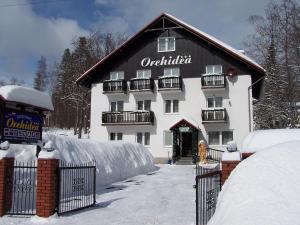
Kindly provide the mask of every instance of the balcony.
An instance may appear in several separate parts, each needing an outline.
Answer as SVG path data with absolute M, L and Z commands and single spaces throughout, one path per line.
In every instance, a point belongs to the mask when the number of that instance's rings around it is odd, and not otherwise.
M 161 91 L 168 91 L 177 90 L 181 91 L 182 89 L 182 78 L 177 76 L 163 76 L 158 79 L 158 90 Z
M 108 80 L 103 82 L 103 93 L 126 93 L 127 89 L 127 82 L 124 80 Z
M 225 79 L 225 75 L 223 74 L 210 74 L 212 75 L 207 74 L 206 75 L 202 75 L 201 78 L 202 89 L 219 88 L 225 88 L 226 84 Z
M 140 110 L 142 111 L 132 111 L 112 112 L 103 112 L 102 115 L 102 125 L 153 125 L 154 121 L 154 113 L 151 111 L 144 111 Z
M 202 110 L 202 122 L 205 123 L 211 123 L 226 122 L 226 112 L 225 108 L 211 108 L 213 109 L 208 109 Z
M 154 88 L 154 80 L 151 78 L 135 78 L 130 80 L 130 91 L 133 92 L 145 92 L 149 91 L 153 92 Z

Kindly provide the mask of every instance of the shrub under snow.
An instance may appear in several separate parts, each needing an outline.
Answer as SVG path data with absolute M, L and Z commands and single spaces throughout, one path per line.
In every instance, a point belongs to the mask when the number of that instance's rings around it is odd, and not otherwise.
M 292 225 L 300 224 L 300 194 L 299 190 L 300 184 L 300 165 L 299 161 L 300 157 L 300 141 L 293 141 L 272 146 L 254 154 L 254 155 L 241 162 L 232 173 L 229 178 L 225 183 L 219 196 L 216 211 L 208 225 Z

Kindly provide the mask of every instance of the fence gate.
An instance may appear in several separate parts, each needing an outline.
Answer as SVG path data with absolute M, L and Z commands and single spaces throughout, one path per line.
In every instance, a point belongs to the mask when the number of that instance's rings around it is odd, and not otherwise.
M 91 162 L 83 164 L 78 165 L 67 163 L 61 161 L 58 171 L 59 180 L 58 185 L 58 196 L 57 211 L 58 215 L 78 210 L 92 206 L 96 203 L 96 197 L 95 193 L 96 183 L 96 169 L 95 162 Z
M 197 170 L 198 175 L 196 177 L 196 225 L 206 225 L 209 220 L 213 215 L 215 211 L 217 200 L 217 198 L 221 188 L 221 172 L 218 170 L 210 170 L 201 168 L 197 168 L 198 172 Z
M 5 176 L 6 183 L 5 194 L 5 208 L 6 214 L 11 215 L 36 215 L 36 187 L 37 182 L 36 178 L 37 172 L 37 167 L 35 162 L 21 162 L 15 161 L 13 168 L 8 169 Z

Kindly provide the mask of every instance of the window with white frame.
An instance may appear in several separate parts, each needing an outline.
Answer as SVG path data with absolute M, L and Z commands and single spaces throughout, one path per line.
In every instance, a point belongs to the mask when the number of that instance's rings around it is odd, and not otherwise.
M 223 97 L 208 97 L 207 100 L 207 107 L 210 108 L 214 108 L 223 107 Z
M 110 80 L 123 80 L 124 78 L 124 71 L 112 71 L 114 72 L 110 72 Z
M 175 51 L 175 37 L 160 37 L 162 38 L 158 38 L 158 52 L 162 52 Z
M 179 111 L 179 100 L 165 100 L 165 104 L 164 111 L 166 113 L 178 113 Z
M 142 101 L 137 101 L 137 110 L 145 110 L 150 111 L 151 109 L 151 100 L 144 100 Z
M 118 140 L 122 140 L 123 138 L 123 133 L 110 133 L 110 140 L 113 141 Z
M 233 131 L 210 131 L 212 132 L 208 132 L 208 144 L 211 145 L 226 145 L 228 142 L 233 140 Z
M 150 69 L 148 70 L 137 70 L 136 77 L 137 78 L 151 78 L 151 70 Z
M 179 76 L 180 74 L 179 68 L 164 68 L 164 76 Z
M 124 108 L 124 102 L 122 101 L 113 101 L 111 102 L 110 103 L 110 112 L 122 112 Z
M 222 65 L 207 65 L 206 68 L 206 74 L 222 74 Z
M 164 134 L 164 146 L 172 146 L 173 142 L 173 133 L 171 131 L 167 130 L 165 130 L 163 134 Z
M 136 135 L 136 139 L 137 143 L 138 143 L 142 144 L 146 146 L 150 145 L 150 132 L 138 132 Z

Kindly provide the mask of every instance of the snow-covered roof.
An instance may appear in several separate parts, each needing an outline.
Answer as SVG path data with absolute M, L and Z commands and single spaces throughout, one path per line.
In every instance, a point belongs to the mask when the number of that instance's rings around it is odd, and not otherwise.
M 199 129 L 199 124 L 192 118 L 184 116 L 182 116 L 178 119 L 177 117 L 176 121 L 175 119 L 172 126 L 170 129 L 174 128 L 177 125 L 184 121 L 185 121 L 191 125 L 192 126 L 198 129 Z
M 299 193 L 300 177 L 300 165 L 299 161 L 300 155 L 300 141 L 292 141 L 269 147 L 263 151 L 255 153 L 254 155 L 238 164 L 232 172 L 230 176 L 223 186 L 218 198 L 215 213 L 207 225 L 283 225 L 300 224 L 300 197 Z
M 270 129 L 268 130 L 259 130 L 252 132 L 247 136 L 246 137 L 243 142 L 241 151 L 244 152 L 256 152 L 264 149 L 271 146 L 282 143 L 296 140 L 300 141 L 300 129 Z
M 36 107 L 41 109 L 53 111 L 54 109 L 51 98 L 48 94 L 31 88 L 21 86 L 13 85 L 5 85 L 7 86 L 2 86 L 0 89 L 0 96 L 3 100 L 8 101 L 21 103 Z
M 101 60 L 88 70 L 76 80 L 76 84 L 77 83 L 84 85 L 85 80 L 84 78 L 90 74 L 94 69 L 103 63 L 113 55 L 120 51 L 121 49 L 130 43 L 131 43 L 150 27 L 163 17 L 166 17 L 184 28 L 190 32 L 193 33 L 200 38 L 204 39 L 213 44 L 219 48 L 225 50 L 227 53 L 232 55 L 251 66 L 257 70 L 261 73 L 265 72 L 264 68 L 262 67 L 252 59 L 240 51 L 235 49 L 229 45 L 206 33 L 169 14 L 165 13 L 163 13 L 160 15 L 147 25 L 121 45 L 109 54 L 103 58 Z

